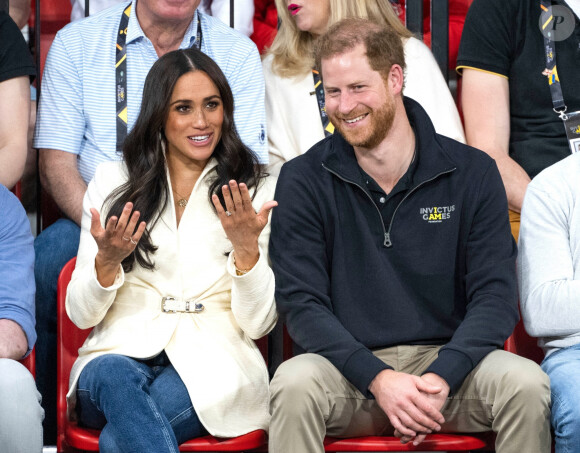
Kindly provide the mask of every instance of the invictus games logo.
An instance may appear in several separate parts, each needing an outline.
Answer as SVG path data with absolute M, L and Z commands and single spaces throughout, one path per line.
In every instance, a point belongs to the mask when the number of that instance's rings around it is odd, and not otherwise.
M 539 27 L 542 34 L 551 41 L 562 41 L 571 36 L 575 28 L 575 17 L 573 12 L 565 6 L 561 5 L 554 5 L 550 7 L 544 7 L 542 4 L 542 12 L 539 21 Z
M 429 223 L 441 223 L 442 221 L 450 219 L 451 213 L 455 210 L 455 206 L 453 204 L 452 206 L 434 207 L 420 208 L 420 213 L 423 219 Z

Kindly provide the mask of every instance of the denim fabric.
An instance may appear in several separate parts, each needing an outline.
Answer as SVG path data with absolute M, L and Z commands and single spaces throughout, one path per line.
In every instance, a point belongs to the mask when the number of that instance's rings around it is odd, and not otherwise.
M 89 428 L 102 429 L 99 441 L 100 451 L 106 453 L 147 453 L 178 452 L 178 445 L 189 439 L 206 434 L 206 430 L 201 423 L 192 405 L 186 388 L 178 374 L 167 359 L 163 364 L 147 361 L 142 361 L 119 355 L 109 354 L 94 359 L 85 367 L 80 376 L 77 389 L 77 410 L 80 424 Z M 164 358 L 166 354 L 162 353 L 159 357 Z
M 45 410 L 44 435 L 45 444 L 56 444 L 56 361 L 56 291 L 58 275 L 65 264 L 77 254 L 81 229 L 73 221 L 66 219 L 60 219 L 45 230 L 36 238 L 34 245 L 36 260 L 35 266 L 36 294 L 36 329 L 38 335 L 36 345 L 36 380 L 38 389 L 43 397 L 43 406 Z
M 575 345 L 555 352 L 548 356 L 543 362 L 541 366 L 550 379 L 552 403 L 551 421 L 555 436 L 556 453 L 575 453 L 580 452 L 580 345 Z

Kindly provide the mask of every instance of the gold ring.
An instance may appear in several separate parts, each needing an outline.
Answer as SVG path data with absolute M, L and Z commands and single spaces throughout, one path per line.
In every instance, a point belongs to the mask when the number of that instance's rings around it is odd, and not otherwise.
M 126 241 L 130 241 L 131 239 L 127 237 L 123 236 L 122 239 Z

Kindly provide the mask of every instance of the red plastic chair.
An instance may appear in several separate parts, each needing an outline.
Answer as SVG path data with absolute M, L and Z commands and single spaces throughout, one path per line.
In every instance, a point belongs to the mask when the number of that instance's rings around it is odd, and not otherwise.
M 325 437 L 324 444 L 326 452 L 392 452 L 415 451 L 467 451 L 478 450 L 495 451 L 495 433 L 491 432 L 468 434 L 436 434 L 428 435 L 424 441 L 417 448 L 410 443 L 403 445 L 397 437 L 391 436 L 371 436 L 351 438 L 341 438 Z M 288 361 L 293 355 L 293 341 L 284 325 L 282 343 L 283 359 Z
M 438 434 L 428 435 L 424 441 L 418 446 L 415 446 L 411 443 L 403 445 L 398 438 L 394 437 L 378 436 L 373 436 L 356 438 L 340 439 L 327 437 L 324 442 L 326 452 L 392 452 L 415 451 L 462 451 L 483 450 L 494 451 L 495 435 L 491 432 L 487 433 L 469 434 Z
M 29 370 L 33 377 L 35 377 L 35 370 L 36 366 L 35 361 L 35 350 L 33 347 L 33 349 L 29 355 L 25 358 L 19 361 Z
M 511 336 L 505 341 L 504 349 L 507 351 L 532 360 L 539 364 L 541 363 L 544 357 L 543 351 L 537 344 L 537 339 L 529 336 L 525 330 L 522 319 L 519 320 Z
M 67 419 L 67 412 L 66 395 L 69 388 L 69 379 L 71 367 L 78 355 L 78 350 L 82 345 L 91 329 L 82 330 L 76 327 L 67 316 L 65 308 L 66 290 L 76 263 L 76 258 L 72 258 L 63 268 L 58 279 L 57 290 L 57 415 L 57 452 L 71 452 L 77 450 L 98 451 L 98 440 L 100 431 L 80 427 L 74 422 Z M 185 452 L 235 452 L 251 450 L 262 447 L 266 444 L 266 433 L 262 430 L 257 430 L 235 438 L 223 439 L 210 436 L 206 436 L 188 441 L 180 446 L 180 451 Z M 267 337 L 259 341 L 260 350 L 264 351 L 267 347 Z
M 325 443 L 325 451 L 334 452 L 353 452 L 362 451 L 366 452 L 413 451 L 465 451 L 482 449 L 494 451 L 495 434 L 490 433 L 468 435 L 448 434 L 439 434 L 427 436 L 426 440 L 417 447 L 410 445 L 402 446 L 398 439 L 389 437 L 367 437 L 347 439 L 340 439 L 326 438 Z M 522 319 L 520 319 L 512 334 L 505 342 L 505 350 L 529 359 L 540 364 L 544 357 L 542 349 L 537 346 L 537 339 L 529 336 L 525 330 Z M 291 340 L 288 336 L 285 340 L 285 347 Z
M 391 451 L 463 451 L 483 449 L 494 451 L 495 434 L 490 433 L 463 435 L 439 434 L 427 436 L 426 440 L 416 448 L 411 445 L 402 446 L 397 438 L 381 437 L 368 437 L 349 439 L 337 439 L 327 438 L 325 442 L 325 450 L 330 452 L 352 452 L 363 451 L 367 452 L 376 451 L 386 452 Z M 505 341 L 504 350 L 532 360 L 540 364 L 544 357 L 543 351 L 537 344 L 537 339 L 529 336 L 525 330 L 522 319 L 519 320 L 511 336 Z M 291 341 L 288 336 L 285 342 Z

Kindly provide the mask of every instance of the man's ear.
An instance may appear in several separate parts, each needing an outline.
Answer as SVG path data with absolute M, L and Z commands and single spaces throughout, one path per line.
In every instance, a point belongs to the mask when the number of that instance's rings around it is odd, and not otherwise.
M 404 84 L 404 74 L 403 70 L 401 66 L 397 64 L 393 64 L 390 69 L 387 80 L 389 89 L 391 90 L 391 95 L 398 95 L 402 92 Z

